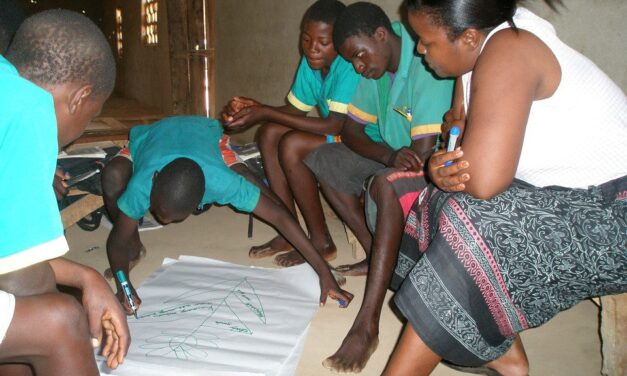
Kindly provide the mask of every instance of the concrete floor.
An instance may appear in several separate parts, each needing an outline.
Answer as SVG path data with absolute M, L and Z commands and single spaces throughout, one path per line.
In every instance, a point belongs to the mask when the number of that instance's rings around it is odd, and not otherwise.
M 273 267 L 270 259 L 252 260 L 247 257 L 248 249 L 269 239 L 274 235 L 273 229 L 259 221 L 255 220 L 253 239 L 247 239 L 248 216 L 236 213 L 227 207 L 215 207 L 202 215 L 190 218 L 183 223 L 169 225 L 161 229 L 140 233 L 148 252 L 147 257 L 131 272 L 131 279 L 136 286 L 159 267 L 164 257 L 177 257 L 182 254 L 202 256 L 240 264 Z M 543 327 L 522 333 L 531 365 L 531 375 L 580 376 L 600 375 L 601 365 L 600 343 L 598 332 L 598 309 L 591 301 L 586 301 L 567 311 L 562 313 Z M 336 350 L 350 327 L 362 301 L 365 282 L 364 277 L 349 277 L 345 289 L 355 294 L 355 298 L 348 309 L 340 309 L 334 303 L 320 309 L 312 323 L 296 375 L 301 376 L 327 375 L 333 373 L 321 366 L 322 360 Z M 102 272 L 107 266 L 105 244 L 108 230 L 102 226 L 94 232 L 86 232 L 73 225 L 66 234 L 70 247 L 68 258 L 89 265 Z M 361 375 L 380 375 L 396 342 L 402 326 L 401 320 L 394 314 L 387 303 L 392 296 L 390 291 L 387 296 L 380 327 L 380 344 Z M 329 218 L 328 222 L 338 249 L 338 258 L 331 264 L 336 265 L 355 262 L 342 225 L 336 218 Z M 433 375 L 441 376 L 462 374 L 439 365 Z M 87 253 L 90 247 L 99 247 Z

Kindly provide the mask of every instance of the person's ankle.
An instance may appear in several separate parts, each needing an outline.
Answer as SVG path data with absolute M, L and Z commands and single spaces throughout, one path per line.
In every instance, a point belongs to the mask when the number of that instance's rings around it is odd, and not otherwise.
M 510 359 L 498 359 L 487 364 L 486 366 L 493 369 L 497 371 L 503 375 L 510 376 L 527 376 L 529 373 L 529 364 L 527 359 Z

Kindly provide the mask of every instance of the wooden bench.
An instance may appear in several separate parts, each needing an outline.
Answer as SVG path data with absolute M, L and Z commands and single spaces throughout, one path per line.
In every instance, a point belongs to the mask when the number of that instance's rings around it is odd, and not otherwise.
M 117 146 L 122 147 L 126 145 L 130 128 L 117 119 L 109 117 L 101 117 L 93 120 L 80 138 L 66 149 L 69 150 L 87 146 L 99 146 L 103 147 L 112 146 Z M 68 196 L 81 195 L 85 196 L 61 210 L 61 217 L 64 229 L 71 227 L 83 218 L 104 205 L 103 197 L 76 189 L 71 189 Z
M 64 229 L 66 229 L 77 223 L 78 221 L 104 205 L 102 196 L 97 195 L 75 189 L 69 191 L 70 196 L 82 194 L 86 195 L 65 208 L 61 212 L 61 217 Z

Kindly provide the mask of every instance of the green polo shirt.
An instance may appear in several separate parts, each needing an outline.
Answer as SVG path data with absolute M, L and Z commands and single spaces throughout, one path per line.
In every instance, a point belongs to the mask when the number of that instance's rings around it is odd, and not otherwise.
M 441 125 L 444 113 L 450 109 L 452 102 L 454 80 L 439 78 L 429 70 L 421 56 L 415 53 L 415 41 L 400 22 L 394 22 L 392 26 L 394 31 L 401 39 L 401 55 L 397 72 L 393 75 L 389 72 L 378 79 L 367 79 L 362 77 L 356 92 L 348 108 L 348 116 L 367 126 L 374 124 L 378 129 L 378 134 L 372 132 L 367 128 L 366 133 L 374 141 L 378 142 L 383 141 L 396 150 L 410 145 L 412 140 L 441 133 Z
M 320 111 L 320 115 L 324 118 L 328 117 L 330 111 L 346 114 L 348 106 L 359 82 L 360 77 L 354 70 L 352 64 L 348 62 L 338 55 L 332 63 L 326 76 L 323 78 L 320 70 L 314 70 L 309 66 L 305 57 L 302 58 L 292 87 L 286 99 L 295 107 L 305 112 L 310 112 L 316 105 Z

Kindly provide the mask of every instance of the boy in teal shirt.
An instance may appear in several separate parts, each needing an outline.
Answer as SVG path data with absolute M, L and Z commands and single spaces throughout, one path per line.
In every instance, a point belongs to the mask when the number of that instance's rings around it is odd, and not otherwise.
M 83 15 L 65 10 L 51 10 L 38 13 L 22 22 L 4 58 L 0 56 L 0 179 L 0 209 L 4 215 L 0 219 L 0 232 L 2 239 L 0 250 L 0 313 L 0 374 L 55 374 L 98 375 L 93 346 L 102 347 L 108 365 L 114 368 L 123 361 L 130 339 L 124 313 L 106 282 L 96 270 L 61 258 L 68 250 L 52 186 L 58 149 L 78 138 L 92 118 L 97 115 L 113 88 L 115 80 L 115 62 L 108 43 L 96 25 Z M 57 291 L 56 284 L 82 289 L 82 306 L 72 297 Z M 8 311 L 1 306 L 11 301 Z
M 340 289 L 324 259 L 317 253 L 296 221 L 278 199 L 262 184 L 258 182 L 253 175 L 230 148 L 227 136 L 223 136 L 219 121 L 198 116 L 181 116 L 163 119 L 151 125 L 135 127 L 130 132 L 129 147 L 124 149 L 106 165 L 102 173 L 103 192 L 106 208 L 114 224 L 107 241 L 107 252 L 113 276 L 120 270 L 127 275 L 144 250 L 139 237 L 138 222 L 148 211 L 162 224 L 182 221 L 194 212 L 210 204 L 230 205 L 243 212 L 251 212 L 277 228 L 303 255 L 320 276 L 321 303 L 326 302 L 327 296 L 342 301 L 346 307 L 352 298 L 351 294 Z M 116 278 L 117 296 L 129 315 L 133 312 L 126 299 L 119 281 Z M 138 307 L 141 301 L 129 280 L 134 300 Z
M 224 144 L 221 126 L 217 121 L 197 116 L 182 116 L 168 118 L 149 125 L 138 126 L 131 128 L 129 148 L 133 164 L 133 174 L 125 190 L 117 201 L 119 209 L 132 219 L 140 220 L 150 208 L 150 196 L 154 174 L 176 158 L 192 156 L 195 162 L 201 167 L 205 179 L 204 192 L 199 207 L 209 204 L 231 205 L 239 211 L 252 212 L 259 199 L 259 189 L 231 170 L 224 162 L 220 147 L 208 147 L 208 145 Z
M 396 173 L 423 173 L 424 163 L 433 151 L 444 114 L 451 106 L 454 81 L 438 79 L 426 67 L 421 57 L 414 54 L 415 42 L 400 22 L 391 24 L 384 12 L 375 4 L 359 2 L 349 5 L 335 23 L 334 41 L 341 55 L 352 62 L 356 71 L 363 76 L 348 109 L 348 116 L 341 133 L 343 145 L 324 145 L 309 155 L 305 161 L 319 179 L 323 191 L 340 216 L 353 231 L 368 254 L 367 259 L 357 264 L 338 267 L 347 275 L 367 275 L 368 280 L 365 298 L 353 326 L 337 352 L 324 361 L 324 365 L 339 372 L 360 372 L 378 343 L 378 324 L 384 296 L 394 270 L 397 255 L 377 252 L 379 243 L 391 232 L 401 231 L 401 228 L 379 229 L 372 238 L 366 226 L 360 199 L 366 179 L 375 174 L 391 174 L 385 167 L 394 168 Z
M 336 257 L 336 247 L 329 233 L 319 198 L 318 183 L 303 161 L 307 154 L 321 145 L 339 142 L 339 133 L 346 117 L 347 108 L 358 84 L 360 78 L 350 63 L 339 56 L 332 41 L 332 32 L 335 19 L 345 7 L 341 2 L 334 0 L 319 0 L 309 7 L 303 17 L 300 36 L 303 55 L 290 91 L 287 96 L 288 105 L 280 107 L 265 106 L 249 99 L 234 98 L 225 109 L 225 129 L 230 130 L 244 128 L 265 120 L 259 131 L 259 146 L 270 188 L 284 202 L 296 219 L 295 199 L 305 220 L 312 244 L 328 262 Z M 282 266 L 291 266 L 305 261 L 282 236 L 278 236 L 263 245 L 252 247 L 249 253 L 250 257 L 263 257 L 286 251 L 293 250 L 275 257 L 275 262 Z M 318 108 L 320 117 L 306 116 L 314 107 Z M 250 106 L 241 111 L 236 111 L 244 106 Z

